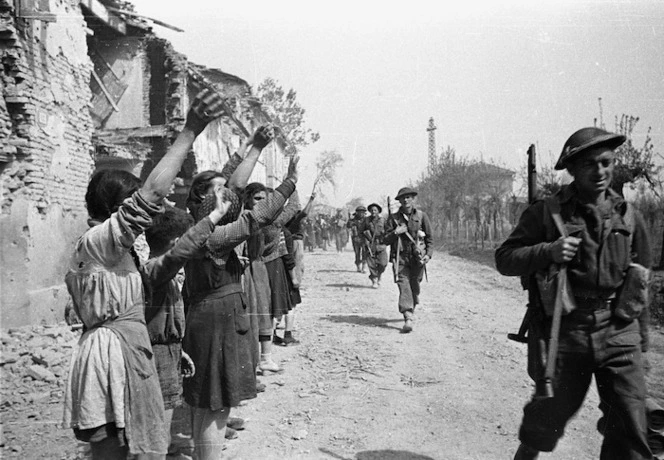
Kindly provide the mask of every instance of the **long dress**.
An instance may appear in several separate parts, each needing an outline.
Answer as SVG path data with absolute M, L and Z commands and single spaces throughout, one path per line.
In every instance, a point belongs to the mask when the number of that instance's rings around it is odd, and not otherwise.
M 252 351 L 248 303 L 241 284 L 242 268 L 234 248 L 268 224 L 280 213 L 287 197 L 294 192 L 294 184 L 287 179 L 273 193 L 256 205 L 252 211 L 244 211 L 235 222 L 215 228 L 205 247 L 185 265 L 185 286 L 188 297 L 188 308 L 183 348 L 191 357 L 196 367 L 196 374 L 184 382 L 184 400 L 191 406 L 215 411 L 227 407 L 238 406 L 241 400 L 256 397 L 255 355 Z
M 145 201 L 137 191 L 133 196 L 124 201 L 117 212 L 103 222 L 91 222 L 91 228 L 78 240 L 65 280 L 76 312 L 84 324 L 84 331 L 72 356 L 65 392 L 64 425 L 74 429 L 76 434 L 110 425 L 117 429 L 122 443 L 126 437 L 130 454 L 149 453 L 165 454 L 168 448 L 163 416 L 163 403 L 149 338 L 144 318 L 144 293 L 142 279 L 131 251 L 135 238 L 151 225 L 151 217 L 160 211 L 161 207 Z

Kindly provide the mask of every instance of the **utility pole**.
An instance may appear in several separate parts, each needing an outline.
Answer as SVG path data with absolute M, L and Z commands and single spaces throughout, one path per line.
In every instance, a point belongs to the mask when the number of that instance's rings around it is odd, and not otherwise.
M 436 148 L 435 135 L 434 131 L 438 128 L 434 125 L 434 120 L 432 116 L 429 120 L 429 124 L 427 130 L 429 134 L 428 151 L 428 173 L 433 174 L 436 162 Z

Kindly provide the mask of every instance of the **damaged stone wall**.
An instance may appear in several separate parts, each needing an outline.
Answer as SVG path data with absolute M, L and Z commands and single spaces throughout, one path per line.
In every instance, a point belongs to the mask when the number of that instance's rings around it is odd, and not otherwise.
M 0 255 L 1 321 L 3 327 L 60 320 L 69 297 L 62 281 L 75 239 L 86 229 L 85 191 L 93 166 L 91 138 L 93 127 L 89 112 L 91 63 L 87 54 L 86 25 L 76 0 L 58 0 L 47 3 L 54 21 L 44 21 L 33 18 L 17 17 L 12 1 L 0 0 L 0 78 L 2 93 L 0 104 L 0 135 L 3 155 L 0 164 L 1 203 L 0 228 L 2 251 Z

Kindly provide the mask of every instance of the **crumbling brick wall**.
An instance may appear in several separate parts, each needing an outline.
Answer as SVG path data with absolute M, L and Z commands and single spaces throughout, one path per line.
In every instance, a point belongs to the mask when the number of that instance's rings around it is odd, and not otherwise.
M 68 298 L 62 284 L 67 260 L 76 237 L 85 228 L 86 216 L 84 196 L 93 166 L 91 137 L 92 123 L 89 113 L 91 63 L 87 55 L 86 26 L 77 0 L 50 2 L 51 13 L 55 15 L 54 23 L 37 19 L 17 17 L 12 2 L 0 0 L 0 78 L 2 90 L 0 105 L 0 130 L 3 157 L 0 163 L 1 204 L 0 227 L 3 249 L 0 259 L 3 268 L 0 278 L 2 291 L 1 302 L 2 327 L 44 321 L 51 322 L 62 313 L 62 305 Z

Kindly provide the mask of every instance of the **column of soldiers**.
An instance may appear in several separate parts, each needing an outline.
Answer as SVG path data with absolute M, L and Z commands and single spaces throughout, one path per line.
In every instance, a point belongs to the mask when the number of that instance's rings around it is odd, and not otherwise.
M 374 289 L 381 285 L 382 276 L 390 260 L 392 264 L 394 280 L 399 289 L 398 308 L 404 319 L 402 332 L 408 333 L 413 330 L 414 313 L 420 301 L 420 285 L 426 272 L 426 265 L 433 255 L 433 238 L 431 225 L 427 214 L 415 206 L 417 191 L 409 187 L 405 187 L 399 190 L 395 198 L 401 204 L 393 213 L 390 209 L 387 220 L 381 216 L 382 207 L 375 202 L 366 207 L 358 206 L 348 224 L 351 234 L 357 271 L 363 273 L 369 268 L 369 279 Z

